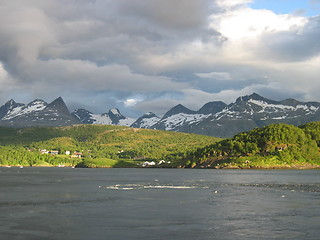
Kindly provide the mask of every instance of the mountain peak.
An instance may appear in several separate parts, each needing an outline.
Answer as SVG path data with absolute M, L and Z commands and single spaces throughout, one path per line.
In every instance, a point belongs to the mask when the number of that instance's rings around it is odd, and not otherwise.
M 221 101 L 216 101 L 212 102 L 209 102 L 204 105 L 198 112 L 200 114 L 213 114 L 217 113 L 221 111 L 226 107 L 227 107 L 227 104 Z
M 194 111 L 193 111 L 187 108 L 181 104 L 179 104 L 177 105 L 172 108 L 164 115 L 162 119 L 164 119 L 176 114 L 182 113 L 189 114 L 193 114 L 196 112 Z
M 290 98 L 288 99 L 284 99 L 286 100 L 281 101 L 282 104 L 292 106 L 296 106 L 302 103 L 294 99 Z
M 110 109 L 108 113 L 103 114 L 101 115 L 106 116 L 110 118 L 112 122 L 112 123 L 117 124 L 119 123 L 121 119 L 126 119 L 126 117 L 121 114 L 119 110 L 120 109 L 115 108 L 111 108 L 113 109 Z
M 265 98 L 260 95 L 256 93 L 253 93 L 247 97 L 251 98 L 249 99 L 260 100 L 258 99 L 263 99 Z
M 62 98 L 63 97 L 59 97 L 55 99 L 50 103 L 48 104 L 52 105 L 55 105 L 63 103 L 64 105 L 64 102 Z
M 142 116 L 137 119 L 131 126 L 131 127 L 138 128 L 149 128 L 158 122 L 160 119 L 157 115 L 151 112 L 147 112 L 149 113 L 146 113 Z
M 111 115 L 118 116 L 122 116 L 122 115 L 119 110 L 120 109 L 114 108 L 113 108 L 109 110 L 108 114 Z
M 12 99 L 11 99 L 4 104 L 6 105 L 14 105 L 16 102 Z
M 10 109 L 21 106 L 24 106 L 25 104 L 15 102 L 13 99 L 10 99 L 10 100 L 6 102 L 4 106 L 8 109 Z
M 64 102 L 60 96 L 49 104 L 40 99 L 36 99 L 28 104 L 15 103 L 12 99 L 7 104 L 0 107 L 0 123 L 2 126 L 19 127 L 44 126 L 68 126 L 74 124 L 79 124 L 80 122 L 75 119 L 70 113 Z
M 37 105 L 41 106 L 45 106 L 48 104 L 46 102 L 40 99 L 35 99 L 35 100 L 31 102 L 26 106 L 33 106 Z
M 250 99 L 253 100 L 263 100 L 261 101 L 269 100 L 265 98 L 256 93 L 251 93 L 253 94 L 249 95 L 242 96 L 238 98 L 237 97 L 236 103 L 241 102 L 246 102 L 250 100 Z
M 46 109 L 59 110 L 59 111 L 64 113 L 66 114 L 70 114 L 70 112 L 67 107 L 63 99 L 61 98 L 63 97 L 59 97 L 57 98 L 53 101 L 47 105 Z
M 60 95 L 59 97 L 55 99 L 55 100 L 51 102 L 51 104 L 54 103 L 61 103 L 65 104 L 64 101 Z
M 82 123 L 89 124 L 93 124 L 94 122 L 94 121 L 92 117 L 92 112 L 89 111 L 85 109 L 81 108 L 74 110 L 71 114 L 74 118 L 78 120 Z
M 154 113 L 152 112 L 148 112 L 144 114 L 143 117 L 146 118 L 156 117 L 158 116 Z

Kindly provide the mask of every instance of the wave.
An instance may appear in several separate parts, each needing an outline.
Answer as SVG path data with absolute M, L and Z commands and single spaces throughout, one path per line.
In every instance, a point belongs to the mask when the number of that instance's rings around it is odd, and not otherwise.
M 175 185 L 150 185 L 132 184 L 127 184 L 121 185 L 117 184 L 117 185 L 106 186 L 104 187 L 105 189 L 120 190 L 130 190 L 149 189 L 191 189 L 198 188 L 195 186 Z

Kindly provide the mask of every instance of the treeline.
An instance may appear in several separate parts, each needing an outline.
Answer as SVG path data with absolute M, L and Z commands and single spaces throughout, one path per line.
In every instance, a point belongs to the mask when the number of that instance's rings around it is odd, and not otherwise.
M 122 126 L 108 125 L 73 125 L 75 126 L 61 127 L 43 127 L 21 128 L 14 128 L 0 127 L 0 145 L 27 145 L 35 142 L 46 141 L 54 138 L 61 137 L 68 137 L 80 142 L 93 138 L 96 134 L 107 131 L 111 131 L 119 129 L 123 129 L 127 128 Z
M 222 168 L 226 167 L 235 168 L 253 168 L 263 167 L 267 168 L 274 167 L 315 167 L 320 166 L 320 156 L 319 152 L 320 140 L 320 122 L 314 122 L 298 127 L 285 124 L 276 124 L 254 129 L 248 132 L 241 133 L 236 135 L 232 138 L 223 140 L 202 148 L 198 149 L 188 156 L 185 162 L 185 167 L 203 167 Z

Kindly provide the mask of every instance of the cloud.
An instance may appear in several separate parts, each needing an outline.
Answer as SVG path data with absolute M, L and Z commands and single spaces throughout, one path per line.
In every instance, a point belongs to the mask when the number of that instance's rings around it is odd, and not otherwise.
M 126 107 L 133 107 L 138 103 L 143 101 L 144 99 L 145 98 L 141 95 L 136 95 L 134 96 L 133 96 L 124 100 L 123 103 Z
M 248 86 L 241 88 L 222 90 L 216 93 L 209 93 L 205 91 L 197 89 L 183 89 L 183 95 L 178 98 L 175 98 L 171 96 L 161 96 L 157 98 L 153 98 L 149 100 L 138 102 L 134 107 L 139 110 L 145 112 L 152 111 L 160 116 L 164 115 L 168 110 L 182 102 L 184 106 L 196 111 L 200 109 L 205 103 L 215 101 L 222 101 L 228 104 L 234 102 L 240 96 L 249 95 L 254 92 L 262 95 L 268 98 L 276 100 L 283 100 L 287 98 L 296 98 L 301 99 L 305 97 L 298 90 L 294 90 L 288 89 L 284 95 L 283 93 L 283 89 L 286 89 L 286 86 L 280 83 L 276 82 L 269 82 L 271 83 L 259 84 L 252 84 Z
M 243 7 L 243 6 L 252 2 L 254 1 L 252 0 L 231 0 L 227 1 L 223 0 L 217 0 L 216 2 L 218 6 L 224 8 L 228 8 Z
M 242 8 L 217 15 L 212 17 L 213 21 L 212 26 L 217 28 L 219 32 L 220 32 L 230 40 L 237 41 L 241 41 L 258 37 L 262 34 L 266 32 L 274 32 L 290 30 L 290 31 L 295 30 L 304 25 L 308 21 L 303 17 L 301 17 L 284 14 L 285 15 L 278 15 L 269 10 L 256 10 L 248 8 Z
M 189 0 L 166 0 L 162 1 L 154 0 L 132 0 L 130 1 L 121 1 L 117 6 L 118 12 L 130 18 L 134 18 L 140 21 L 144 21 L 160 27 L 161 30 L 166 29 L 166 31 L 172 29 L 175 31 L 181 31 L 196 29 L 206 24 L 209 9 L 207 7 L 210 1 L 206 0 L 201 0 L 197 1 Z
M 316 56 L 320 55 L 320 47 L 318 39 L 320 38 L 320 16 L 316 17 L 310 18 L 308 22 L 302 27 L 294 31 L 290 30 L 285 31 L 281 31 L 274 33 L 266 33 L 264 37 L 264 42 L 265 44 L 263 50 L 265 51 L 264 54 L 269 57 L 276 61 L 303 61 Z
M 230 80 L 232 79 L 230 73 L 224 72 L 212 72 L 208 73 L 195 73 L 196 76 L 203 78 L 210 78 L 218 80 Z
M 4 95 L 5 95 L 7 94 L 5 93 L 10 91 L 12 86 L 11 83 L 13 80 L 6 70 L 5 70 L 3 65 L 0 61 L 0 87 L 1 85 L 0 92 L 0 99 L 4 101 L 8 99 L 3 99 Z
M 275 97 L 296 96 L 300 99 L 320 100 L 315 91 L 318 87 L 319 65 L 319 16 L 308 18 L 289 14 L 280 15 L 268 10 L 252 9 L 248 7 L 252 0 L 162 0 L 85 0 L 73 1 L 51 0 L 32 0 L 28 1 L 12 0 L 2 2 L 0 6 L 0 66 L 1 100 L 5 101 L 9 98 L 16 97 L 23 101 L 32 101 L 35 97 L 50 101 L 61 94 L 72 108 L 78 105 L 95 112 L 106 111 L 106 107 L 118 107 L 129 113 L 153 111 L 160 114 L 177 104 L 181 103 L 192 109 L 197 109 L 208 101 L 219 100 L 230 102 L 242 94 L 250 94 L 255 91 L 263 95 Z
M 79 87 L 97 91 L 110 90 L 126 91 L 130 92 L 134 91 L 136 92 L 173 90 L 185 87 L 186 83 L 175 83 L 168 78 L 163 76 L 150 76 L 133 72 L 128 66 L 124 65 L 113 64 L 98 66 L 92 62 L 77 60 L 63 60 L 61 59 L 57 60 L 51 60 L 47 62 L 38 62 L 40 68 L 35 71 L 33 75 L 38 75 L 38 79 L 45 77 L 47 72 L 51 69 L 59 70 L 48 77 L 53 81 L 60 82 L 59 87 L 63 84 L 67 84 L 75 88 Z

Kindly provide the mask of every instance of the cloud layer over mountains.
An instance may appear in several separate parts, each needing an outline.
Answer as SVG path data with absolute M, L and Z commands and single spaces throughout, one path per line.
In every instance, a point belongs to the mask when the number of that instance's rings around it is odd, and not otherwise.
M 320 16 L 307 17 L 293 13 L 280 15 L 268 10 L 250 8 L 251 0 L 161 0 L 81 0 L 73 1 L 51 0 L 12 0 L 0 2 L 0 101 L 3 103 L 11 98 L 24 103 L 37 98 L 50 101 L 61 95 L 70 104 L 69 108 L 80 105 L 92 111 L 100 112 L 113 107 L 118 107 L 127 115 L 137 116 L 151 110 L 161 115 L 169 108 L 179 103 L 196 110 L 205 103 L 213 100 L 234 101 L 236 97 L 257 92 L 267 97 L 278 99 L 293 97 L 303 101 L 310 100 L 320 101 L 318 92 L 320 71 Z

